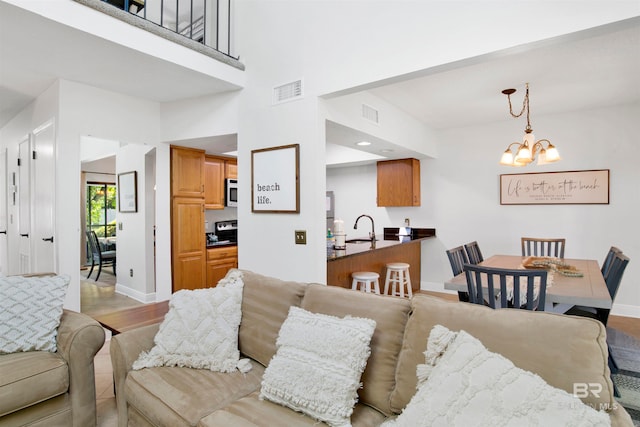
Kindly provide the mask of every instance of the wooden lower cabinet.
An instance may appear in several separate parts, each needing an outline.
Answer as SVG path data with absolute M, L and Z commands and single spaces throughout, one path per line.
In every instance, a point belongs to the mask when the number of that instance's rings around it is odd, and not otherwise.
M 195 289 L 204 288 L 206 284 L 206 248 L 204 225 L 204 198 L 175 197 L 172 202 L 172 251 L 173 273 L 173 292 L 183 289 Z
M 206 276 L 207 287 L 215 287 L 220 280 L 225 277 L 227 273 L 230 269 L 238 267 L 237 246 L 228 246 L 226 247 L 207 249 Z

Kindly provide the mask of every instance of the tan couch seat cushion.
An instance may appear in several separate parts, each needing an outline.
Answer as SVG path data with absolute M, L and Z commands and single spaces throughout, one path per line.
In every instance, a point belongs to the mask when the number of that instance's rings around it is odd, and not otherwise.
M 371 353 L 362 377 L 363 388 L 359 390 L 359 402 L 372 406 L 387 415 L 392 413 L 390 405 L 390 395 L 395 386 L 395 374 L 399 353 L 402 347 L 403 333 L 408 318 L 411 305 L 407 299 L 369 294 L 332 286 L 314 285 L 309 285 L 302 303 L 302 308 L 311 312 L 320 313 L 341 317 L 348 315 L 376 320 L 376 327 L 371 342 Z
M 59 354 L 41 351 L 14 353 L 0 356 L 0 416 L 2 416 L 65 393 L 69 387 L 69 376 L 67 363 Z
M 276 341 L 281 325 L 287 317 L 290 306 L 300 306 L 307 285 L 302 283 L 284 281 L 243 270 L 243 279 L 244 285 L 242 305 L 242 317 L 239 329 L 239 348 L 241 353 L 257 361 L 266 367 L 276 351 Z
M 300 426 L 328 426 L 326 424 L 300 413 L 268 401 L 259 399 L 259 393 L 256 392 L 235 402 L 223 409 L 217 411 L 201 420 L 197 427 L 247 427 Z M 362 404 L 356 404 L 351 419 L 351 426 L 357 427 L 379 426 L 384 420 L 384 415 L 372 408 Z
M 406 406 L 416 390 L 416 365 L 423 362 L 428 336 L 434 325 L 440 324 L 454 331 L 464 330 L 481 341 L 489 351 L 501 354 L 512 361 L 517 367 L 538 374 L 550 385 L 573 394 L 574 383 L 598 383 L 602 385 L 602 392 L 599 398 L 593 395 L 581 400 L 599 409 L 601 404 L 610 408 L 614 405 L 613 388 L 609 374 L 607 355 L 606 332 L 603 324 L 592 319 L 514 309 L 495 310 L 474 304 L 449 301 L 425 295 L 417 295 L 412 299 L 413 312 L 408 322 L 397 372 L 397 387 L 392 396 L 392 407 L 398 413 Z
M 235 400 L 259 389 L 264 367 L 252 361 L 252 370 L 245 374 L 238 371 L 231 373 L 222 373 L 201 369 L 170 367 L 147 368 L 137 371 L 130 371 L 125 382 L 125 391 L 128 403 L 154 425 L 181 426 L 195 426 L 200 419 L 218 409 L 226 406 Z

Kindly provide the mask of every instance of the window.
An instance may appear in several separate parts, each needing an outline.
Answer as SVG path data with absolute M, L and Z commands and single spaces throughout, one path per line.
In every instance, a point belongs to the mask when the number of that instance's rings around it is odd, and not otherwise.
M 91 182 L 87 184 L 86 221 L 87 219 L 86 229 L 95 231 L 98 237 L 112 237 L 116 235 L 116 199 L 117 193 L 116 184 Z

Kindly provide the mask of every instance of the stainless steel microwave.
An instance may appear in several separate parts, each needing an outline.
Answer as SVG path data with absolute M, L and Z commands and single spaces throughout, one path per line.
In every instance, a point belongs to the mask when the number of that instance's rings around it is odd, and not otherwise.
M 237 207 L 238 197 L 237 193 L 238 185 L 237 179 L 225 179 L 225 205 L 228 207 Z

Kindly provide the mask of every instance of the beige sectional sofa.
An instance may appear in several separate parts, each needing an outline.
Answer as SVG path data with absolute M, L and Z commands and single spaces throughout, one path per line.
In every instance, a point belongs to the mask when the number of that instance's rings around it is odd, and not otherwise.
M 475 305 L 450 301 L 426 295 L 415 295 L 412 300 L 367 294 L 336 287 L 284 281 L 245 271 L 241 321 L 239 332 L 239 348 L 243 356 L 251 359 L 252 369 L 247 373 L 222 373 L 179 367 L 161 367 L 132 370 L 131 366 L 141 352 L 151 349 L 158 324 L 123 333 L 112 338 L 110 350 L 114 370 L 119 426 L 195 426 L 202 427 L 225 426 L 315 426 L 324 424 L 297 412 L 259 398 L 262 374 L 276 351 L 276 338 L 290 306 L 299 306 L 308 311 L 343 317 L 349 315 L 374 319 L 377 325 L 371 343 L 371 353 L 362 377 L 362 386 L 351 420 L 353 426 L 378 426 L 387 418 L 402 411 L 416 391 L 416 365 L 423 363 L 428 335 L 434 325 L 440 324 L 452 330 L 465 330 L 479 339 L 490 351 L 503 354 L 521 368 L 536 373 L 552 386 L 572 392 L 574 383 L 596 383 L 603 387 L 599 397 L 591 394 L 582 401 L 598 408 L 609 408 L 612 426 L 632 425 L 629 415 L 614 399 L 607 361 L 606 331 L 602 324 L 591 319 L 512 309 L 495 310 Z
M 39 351 L 20 352 L 0 355 L 0 426 L 64 426 L 87 427 L 96 425 L 96 398 L 94 368 L 94 356 L 104 344 L 105 334 L 104 329 L 94 320 L 88 316 L 72 311 L 64 310 L 57 333 L 57 352 Z

